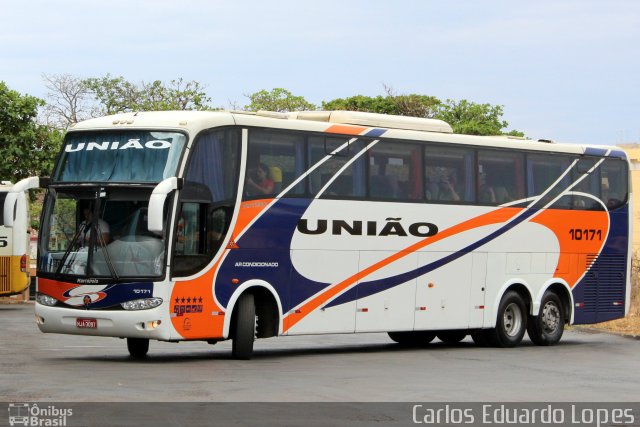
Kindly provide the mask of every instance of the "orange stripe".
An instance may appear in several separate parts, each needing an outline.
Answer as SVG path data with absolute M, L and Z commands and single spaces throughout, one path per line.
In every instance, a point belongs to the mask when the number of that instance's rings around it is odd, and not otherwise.
M 246 230 L 250 223 L 267 208 L 274 199 L 261 199 L 242 202 L 240 208 L 234 229 L 232 233 L 232 239 L 235 243 L 239 235 Z
M 364 127 L 346 125 L 332 125 L 324 131 L 330 133 L 342 134 L 353 135 L 358 135 L 364 132 L 368 128 Z
M 289 329 L 317 308 L 351 286 L 361 279 L 406 256 L 418 250 L 459 233 L 483 226 L 492 224 L 505 222 L 519 213 L 523 209 L 519 208 L 502 208 L 453 226 L 431 237 L 426 238 L 391 256 L 378 262 L 339 283 L 305 304 L 299 309 L 285 317 L 283 321 L 283 330 L 285 331 Z

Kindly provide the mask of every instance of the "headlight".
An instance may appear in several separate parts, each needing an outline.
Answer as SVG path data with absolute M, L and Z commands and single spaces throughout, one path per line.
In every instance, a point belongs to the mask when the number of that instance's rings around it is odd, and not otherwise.
M 160 305 L 164 301 L 160 298 L 144 298 L 146 299 L 141 299 L 129 301 L 120 304 L 126 310 L 144 310 L 154 308 Z
M 52 306 L 56 305 L 58 301 L 54 298 L 47 295 L 40 293 L 36 293 L 36 298 L 37 302 L 43 305 L 48 306 Z

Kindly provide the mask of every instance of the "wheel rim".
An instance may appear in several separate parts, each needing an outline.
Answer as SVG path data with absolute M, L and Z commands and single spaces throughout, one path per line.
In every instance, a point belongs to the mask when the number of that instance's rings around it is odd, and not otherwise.
M 553 302 L 548 302 L 543 306 L 541 321 L 542 319 L 542 325 L 544 332 L 548 334 L 552 334 L 558 329 L 560 322 L 560 311 L 558 306 Z
M 519 306 L 515 303 L 510 303 L 505 309 L 503 316 L 503 324 L 504 330 L 507 335 L 511 337 L 517 336 L 521 330 L 522 320 L 522 312 Z

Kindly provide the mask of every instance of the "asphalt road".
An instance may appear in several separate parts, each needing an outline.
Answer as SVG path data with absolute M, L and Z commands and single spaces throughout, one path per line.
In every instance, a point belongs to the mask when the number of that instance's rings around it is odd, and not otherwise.
M 526 339 L 520 347 L 513 349 L 478 348 L 468 338 L 457 346 L 447 346 L 437 341 L 422 349 L 407 349 L 392 343 L 386 334 L 335 335 L 272 338 L 257 341 L 254 360 L 238 361 L 230 358 L 230 341 L 213 346 L 198 342 L 168 343 L 152 342 L 148 359 L 139 362 L 128 357 L 125 341 L 115 338 L 83 337 L 40 333 L 35 324 L 32 305 L 0 305 L 0 401 L 111 402 L 133 401 L 138 402 L 244 402 L 248 401 L 275 402 L 323 402 L 536 401 L 540 402 L 581 401 L 640 401 L 640 341 L 606 334 L 575 331 L 567 332 L 559 345 L 547 348 L 534 346 Z

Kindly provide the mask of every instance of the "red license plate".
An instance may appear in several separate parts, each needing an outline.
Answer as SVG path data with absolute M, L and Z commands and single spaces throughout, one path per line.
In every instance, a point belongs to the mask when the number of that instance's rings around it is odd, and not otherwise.
M 97 319 L 85 318 L 77 318 L 76 321 L 76 326 L 79 328 L 97 328 Z

